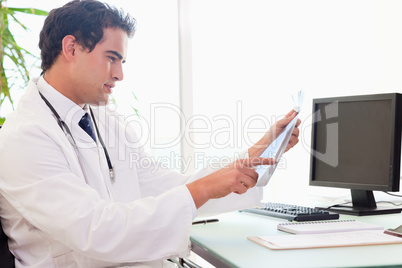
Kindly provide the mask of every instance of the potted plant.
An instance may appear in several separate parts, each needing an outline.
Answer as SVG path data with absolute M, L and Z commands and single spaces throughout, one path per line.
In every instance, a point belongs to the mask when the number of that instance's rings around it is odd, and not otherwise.
M 4 5 L 7 0 L 0 0 L 0 38 L 1 42 L 0 51 L 0 109 L 4 101 L 8 99 L 12 105 L 13 103 L 13 99 L 11 94 L 11 90 L 15 85 L 10 78 L 17 79 L 24 82 L 24 86 L 26 86 L 29 80 L 29 74 L 25 59 L 27 56 L 39 58 L 28 51 L 17 44 L 12 33 L 11 32 L 9 26 L 9 22 L 13 21 L 23 28 L 25 31 L 29 29 L 15 17 L 16 14 L 21 13 L 45 16 L 49 13 L 43 10 L 31 8 L 18 8 L 8 7 Z M 0 117 L 0 127 L 4 122 L 4 118 Z M 5 66 L 5 59 L 7 62 L 7 66 Z

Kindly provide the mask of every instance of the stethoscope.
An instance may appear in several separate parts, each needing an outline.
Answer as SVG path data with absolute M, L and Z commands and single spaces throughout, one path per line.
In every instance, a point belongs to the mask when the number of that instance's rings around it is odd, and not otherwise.
M 54 108 L 46 98 L 39 92 L 39 93 L 41 97 L 49 108 L 52 111 L 56 118 L 58 124 L 67 137 L 74 146 L 76 150 L 77 146 L 74 138 L 69 128 L 65 122 L 61 119 L 59 115 Z M 111 182 L 114 182 L 114 169 L 109 156 L 108 152 L 101 136 L 92 110 L 90 106 L 89 109 L 97 134 L 99 141 L 101 144 L 105 155 L 109 170 L 109 175 Z M 81 167 L 82 169 L 82 166 L 80 162 Z M 78 150 L 77 153 L 78 155 Z

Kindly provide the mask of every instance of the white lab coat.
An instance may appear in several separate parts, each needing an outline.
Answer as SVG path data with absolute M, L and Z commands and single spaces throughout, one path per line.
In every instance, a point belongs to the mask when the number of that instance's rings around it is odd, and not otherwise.
M 111 182 L 102 146 L 96 143 L 77 125 L 84 111 L 51 87 L 42 77 L 31 81 L 16 110 L 8 116 L 5 124 L 0 131 L 0 213 L 4 230 L 10 238 L 9 246 L 16 258 L 16 267 L 167 267 L 172 264 L 164 261 L 171 257 L 188 255 L 191 223 L 197 213 L 216 213 L 258 205 L 263 196 L 261 188 L 253 188 L 243 195 L 233 194 L 221 199 L 209 201 L 198 212 L 185 184 L 212 171 L 204 170 L 190 178 L 159 167 L 157 163 L 143 160 L 149 158 L 137 144 L 138 138 L 122 117 L 103 107 L 94 109 L 95 118 L 115 169 L 115 179 Z M 77 151 L 58 125 L 52 113 L 38 93 L 38 88 L 46 97 L 69 127 L 78 146 Z

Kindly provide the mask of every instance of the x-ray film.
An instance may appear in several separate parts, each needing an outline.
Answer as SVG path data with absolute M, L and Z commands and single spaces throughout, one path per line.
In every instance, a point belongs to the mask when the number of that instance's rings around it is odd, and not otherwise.
M 259 175 L 258 180 L 256 186 L 266 186 L 274 172 L 275 171 L 286 148 L 297 122 L 298 116 L 303 99 L 303 92 L 299 90 L 297 97 L 297 103 L 292 95 L 293 102 L 295 103 L 294 109 L 297 113 L 296 117 L 292 120 L 282 132 L 264 151 L 260 156 L 266 158 L 272 158 L 276 159 L 276 163 L 273 165 L 261 165 L 254 168 Z

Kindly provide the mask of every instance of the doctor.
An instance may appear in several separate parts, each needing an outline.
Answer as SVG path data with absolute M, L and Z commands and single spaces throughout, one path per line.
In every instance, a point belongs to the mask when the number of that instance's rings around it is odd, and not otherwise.
M 4 230 L 10 239 L 9 247 L 16 259 L 16 267 L 175 267 L 165 259 L 188 255 L 191 223 L 196 216 L 205 213 L 215 213 L 258 205 L 262 197 L 262 189 L 255 186 L 258 175 L 252 167 L 262 164 L 273 164 L 275 160 L 257 157 L 276 137 L 296 115 L 291 111 L 285 118 L 275 123 L 263 138 L 243 155 L 244 159 L 237 160 L 228 166 L 219 170 L 203 170 L 199 173 L 189 177 L 161 168 L 138 146 L 131 141 L 138 140 L 134 131 L 116 114 L 107 108 L 108 98 L 117 82 L 123 79 L 122 66 L 126 59 L 128 39 L 134 35 L 135 20 L 121 11 L 94 0 L 74 0 L 62 7 L 51 11 L 46 19 L 40 35 L 40 44 L 42 63 L 42 76 L 31 81 L 16 110 L 8 116 L 5 124 L 0 131 L 0 214 Z M 296 127 L 287 149 L 292 148 L 298 141 L 298 128 Z M 132 155 L 136 155 L 137 163 L 131 163 Z

